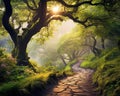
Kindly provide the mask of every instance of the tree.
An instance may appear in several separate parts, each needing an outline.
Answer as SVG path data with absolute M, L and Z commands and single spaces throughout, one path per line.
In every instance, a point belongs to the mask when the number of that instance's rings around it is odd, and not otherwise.
M 20 35 L 20 31 L 18 27 L 18 30 L 15 30 L 12 25 L 11 27 L 10 19 L 11 15 L 12 17 L 12 9 L 11 0 L 3 0 L 5 7 L 5 11 L 3 15 L 2 22 L 3 25 L 11 37 L 13 42 L 14 42 L 15 47 L 13 52 L 14 52 L 13 56 L 17 58 L 17 64 L 20 65 L 29 65 L 29 58 L 26 51 L 27 47 L 28 44 L 32 37 L 39 32 L 44 27 L 48 26 L 49 23 L 53 20 L 61 20 L 65 19 L 62 17 L 67 17 L 71 19 L 75 22 L 82 24 L 86 27 L 90 24 L 88 23 L 87 25 L 86 22 L 89 22 L 90 17 L 86 17 L 84 20 L 80 20 L 77 16 L 74 16 L 74 15 L 78 10 L 79 7 L 85 4 L 88 5 L 95 6 L 99 5 L 101 6 L 105 6 L 109 4 L 113 4 L 114 2 L 114 0 L 102 0 L 99 2 L 93 2 L 93 0 L 86 1 L 72 0 L 71 2 L 71 0 L 67 2 L 63 0 L 38 0 L 35 3 L 35 0 L 31 0 L 31 2 L 30 2 L 27 0 L 23 0 L 25 4 L 26 4 L 30 11 L 31 10 L 33 13 L 33 17 L 32 15 L 31 20 L 26 21 L 28 25 L 27 26 L 26 28 L 22 28 L 22 32 L 23 31 Z M 52 3 L 58 4 L 63 7 L 61 7 L 61 11 L 59 12 L 55 12 L 55 13 L 51 11 L 52 10 L 47 7 L 50 7 Z M 16 0 L 14 1 L 18 2 Z M 37 2 L 38 1 L 38 5 Z
M 85 43 L 86 36 L 85 38 L 86 35 L 83 34 L 87 34 L 83 31 L 86 30 L 81 26 L 77 26 L 76 25 L 75 30 L 72 30 L 74 31 L 63 36 L 58 44 L 58 50 L 57 48 L 59 55 L 60 53 L 61 59 L 64 61 L 62 62 L 67 61 L 71 61 L 80 57 L 81 57 L 90 51 L 89 49 L 90 49 L 87 45 L 83 44 Z

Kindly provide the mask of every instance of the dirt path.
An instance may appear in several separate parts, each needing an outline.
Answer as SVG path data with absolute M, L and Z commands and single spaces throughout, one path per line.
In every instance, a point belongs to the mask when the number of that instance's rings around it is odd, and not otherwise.
M 79 67 L 80 62 L 78 63 L 77 63 L 72 67 L 74 72 L 75 72 L 75 75 L 65 78 L 59 81 L 58 85 L 56 85 L 53 89 L 52 88 L 50 92 L 48 89 L 48 92 L 46 96 L 97 96 L 97 94 L 93 91 L 94 87 L 92 84 L 91 78 L 93 73 L 93 70 L 80 68 Z

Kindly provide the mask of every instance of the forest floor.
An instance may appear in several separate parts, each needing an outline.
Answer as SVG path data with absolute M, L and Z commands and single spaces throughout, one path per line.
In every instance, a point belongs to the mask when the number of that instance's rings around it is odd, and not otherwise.
M 48 88 L 47 91 L 46 95 L 44 93 L 44 96 L 94 96 L 98 96 L 97 92 L 94 91 L 95 88 L 92 83 L 92 76 L 94 72 L 93 70 L 89 69 L 80 68 L 79 66 L 81 62 L 79 62 L 75 64 L 72 66 L 73 72 L 74 70 L 74 75 L 66 77 L 67 78 L 62 79 L 52 88 Z

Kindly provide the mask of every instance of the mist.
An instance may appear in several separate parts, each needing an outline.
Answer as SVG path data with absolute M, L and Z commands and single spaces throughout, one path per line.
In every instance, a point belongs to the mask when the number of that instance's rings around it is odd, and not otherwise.
M 39 41 L 34 40 L 34 37 L 31 41 L 28 46 L 28 55 L 29 55 L 31 60 L 33 60 L 40 65 L 43 65 L 47 63 L 52 61 L 52 64 L 54 61 L 54 65 L 57 66 L 57 64 L 62 64 L 62 62 L 59 57 L 59 55 L 57 51 L 57 47 L 60 40 L 63 35 L 64 37 L 64 35 L 69 33 L 70 32 L 75 28 L 76 24 L 77 23 L 75 23 L 71 20 L 65 20 L 67 21 L 63 21 L 60 25 L 57 25 L 57 27 L 55 31 L 54 33 L 53 31 L 53 34 L 48 40 L 43 43 L 45 44 L 40 44 Z

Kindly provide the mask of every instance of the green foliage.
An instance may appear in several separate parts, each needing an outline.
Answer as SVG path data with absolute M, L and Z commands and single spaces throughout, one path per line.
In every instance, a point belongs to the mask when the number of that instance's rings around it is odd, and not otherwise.
M 32 63 L 37 73 L 34 73 L 33 70 L 27 67 L 16 66 L 15 64 L 16 64 L 15 60 L 11 57 L 4 54 L 4 50 L 0 48 L 0 84 L 1 82 L 0 91 L 0 95 L 5 96 L 10 96 L 8 95 L 12 94 L 15 96 L 19 96 L 19 94 L 22 96 L 27 96 L 27 95 L 31 96 L 31 90 L 33 90 L 36 88 L 40 88 L 40 89 L 44 88 L 47 83 L 49 80 L 51 75 L 55 74 L 59 76 L 63 75 L 64 71 L 67 74 L 72 74 L 72 70 L 71 66 L 75 63 L 76 63 L 76 60 L 69 62 L 65 68 L 63 66 L 60 70 L 56 69 L 58 68 L 55 63 L 54 65 L 53 60 L 57 62 L 56 58 L 58 58 L 58 54 L 54 53 L 56 52 L 51 52 L 50 56 L 52 57 L 48 58 L 49 52 L 44 53 L 44 56 L 46 56 L 45 62 L 45 66 L 39 67 Z M 119 18 L 114 13 L 112 18 L 110 15 L 110 19 L 109 16 L 109 12 L 105 10 L 105 8 L 101 6 L 91 6 L 87 4 L 84 4 L 78 8 L 77 12 L 73 14 L 76 17 L 81 20 L 85 20 L 88 17 L 92 18 L 86 23 L 90 23 L 92 22 L 100 24 L 96 28 L 95 26 L 84 29 L 83 26 L 74 30 L 74 34 L 73 32 L 64 36 L 61 40 L 60 45 L 58 49 L 59 52 L 64 54 L 66 53 L 70 53 L 75 50 L 81 50 L 81 44 L 83 44 L 87 35 L 87 31 L 88 32 L 96 33 L 96 35 L 101 37 L 108 38 L 113 37 L 118 40 L 119 38 L 120 40 L 120 28 L 119 30 L 120 25 Z M 87 67 L 96 69 L 96 71 L 93 78 L 94 83 L 98 84 L 98 89 L 103 91 L 103 96 L 118 96 L 120 91 L 120 86 L 119 88 L 120 82 L 120 77 L 119 72 L 120 74 L 119 68 L 120 70 L 120 63 L 119 65 L 120 59 L 119 60 L 120 54 L 118 50 L 119 49 L 114 48 L 116 49 L 110 50 L 108 50 L 104 52 L 98 57 L 94 57 L 93 55 L 89 55 L 86 61 L 81 64 L 82 67 Z M 13 17 L 16 21 L 17 22 L 22 21 L 26 21 L 27 19 L 31 19 L 34 13 L 32 15 L 32 11 L 29 11 L 24 3 L 19 0 L 12 0 L 12 4 L 14 8 Z M 57 27 L 54 25 L 57 25 L 55 20 L 55 22 L 51 23 L 52 27 L 49 31 L 49 33 L 47 28 L 43 28 L 39 34 L 35 34 L 37 35 L 33 38 L 38 37 L 41 39 L 39 41 L 42 43 L 48 39 L 48 36 L 52 36 L 53 27 Z M 64 1 L 70 4 L 75 4 L 75 0 L 66 0 Z M 101 20 L 106 18 L 109 18 L 109 19 L 103 21 L 105 22 L 103 22 L 98 21 L 93 21 L 99 19 Z M 101 2 L 101 0 L 93 0 L 92 4 Z M 0 19 L 2 18 L 2 12 L 0 12 Z M 65 7 L 65 12 L 69 9 Z M 32 6 L 31 0 L 29 3 Z M 0 27 L 2 26 L 0 21 Z M 17 26 L 20 23 L 16 23 Z M 4 32 L 0 32 L 0 34 L 3 33 Z M 115 7 L 119 5 L 117 3 L 117 5 Z M 34 0 L 37 1 L 38 3 L 38 0 Z M 47 50 L 50 49 L 49 47 Z M 70 8 L 69 11 L 71 10 Z M 24 18 L 23 16 L 24 13 Z
M 15 61 L 12 57 L 8 56 L 4 53 L 4 49 L 1 48 L 0 51 L 0 82 L 2 82 L 8 80 L 9 80 L 9 76 L 11 73 L 12 67 L 13 69 L 15 65 Z M 7 58 L 7 59 L 6 60 L 6 58 Z
M 35 85 L 37 81 L 42 82 L 40 83 L 44 82 L 42 83 L 47 83 L 47 82 L 49 78 L 50 74 L 52 74 L 52 72 L 47 72 L 45 73 L 35 74 L 35 76 L 31 76 L 23 80 L 19 83 L 20 88 L 26 88 L 28 86 Z
M 46 66 L 48 67 L 44 66 L 42 66 L 39 68 L 40 72 L 44 73 L 45 72 L 52 72 L 50 71 L 55 72 L 57 71 L 55 66 Z
M 16 25 L 20 25 L 19 24 L 20 21 L 24 21 L 25 22 L 29 16 L 29 18 L 31 18 L 31 14 L 32 14 L 29 10 L 24 2 L 20 0 L 19 1 L 17 0 L 13 1 L 13 0 L 11 2 L 13 8 L 13 12 L 12 19 L 16 20 L 16 22 L 14 26 Z M 23 14 L 24 14 L 24 15 L 23 16 Z M 29 20 L 29 19 L 28 18 L 28 20 Z M 12 21 L 12 23 L 13 23 L 13 22 Z
M 3 49 L 1 49 L 0 52 L 0 85 L 1 83 L 0 90 L 0 96 L 13 96 L 11 95 L 20 96 L 31 96 L 32 92 L 33 92 L 33 90 L 39 89 L 40 91 L 44 89 L 45 87 L 46 89 L 47 84 L 50 83 L 56 83 L 55 78 L 60 77 L 64 74 L 63 73 L 62 69 L 58 71 L 56 70 L 58 69 L 49 62 L 45 65 L 49 65 L 47 66 L 42 66 L 42 67 L 35 65 L 37 64 L 32 62 L 32 64 L 35 69 L 37 73 L 36 74 L 33 70 L 26 66 L 16 66 L 16 64 L 15 60 L 11 57 L 5 54 Z M 33 96 L 34 96 L 34 94 L 32 95 Z
M 73 65 L 78 61 L 75 59 L 71 61 L 66 65 L 65 69 L 64 67 L 64 72 L 68 75 L 72 75 L 73 73 L 72 69 L 72 65 Z
M 31 96 L 30 93 L 31 95 L 31 90 L 34 90 L 36 87 L 41 89 L 42 91 L 43 87 L 44 89 L 46 85 L 50 75 L 53 73 L 50 72 L 46 72 L 48 73 L 38 74 L 34 75 L 36 76 L 31 76 L 27 78 L 21 79 L 23 80 L 18 81 L 14 82 L 16 81 L 13 82 L 13 81 L 6 83 L 2 84 L 2 86 L 0 86 L 0 95 L 3 96 L 11 96 L 12 94 L 18 96 L 24 96 L 28 95 Z
M 119 71 L 120 67 L 120 51 L 116 48 L 115 48 L 111 50 L 107 50 L 103 52 L 99 58 L 94 57 L 90 58 L 89 58 L 88 62 L 86 59 L 85 63 L 83 62 L 81 66 L 83 67 L 87 67 L 94 68 L 96 69 L 95 73 L 93 77 L 93 82 L 98 85 L 98 86 L 97 90 L 101 90 L 102 94 L 101 92 L 102 96 L 119 96 L 120 89 L 119 85 L 120 87 L 120 69 Z
M 27 67 L 23 66 L 16 66 L 16 60 L 4 52 L 4 49 L 0 49 L 0 83 L 3 82 L 12 81 L 12 80 L 16 81 L 22 79 L 26 77 L 34 74 L 33 70 L 26 66 Z
M 0 56 L 1 58 L 5 56 L 4 53 L 5 48 L 4 50 L 4 48 L 0 48 Z
M 0 63 L 0 85 L 1 83 L 0 90 L 0 96 L 13 96 L 11 95 L 20 96 L 28 96 L 26 95 L 32 96 L 29 94 L 32 94 L 31 90 L 34 90 L 36 88 L 40 88 L 40 90 L 43 90 L 46 86 L 51 77 L 50 76 L 56 72 L 52 71 L 54 69 L 50 67 L 46 67 L 46 69 L 45 69 L 35 66 L 35 64 L 33 64 L 37 71 L 38 70 L 44 70 L 44 71 L 36 73 L 33 70 L 26 66 L 27 67 L 23 66 L 16 66 L 15 63 L 16 63 L 14 59 L 12 57 L 8 57 L 8 56 L 2 53 L 5 53 L 1 50 L 0 49 L 1 54 Z
M 109 27 L 109 31 L 110 30 L 108 34 L 111 38 L 120 39 L 120 28 L 119 30 L 120 24 L 120 20 L 117 18 L 109 20 L 108 19 L 106 26 L 108 29 Z
M 2 16 L 2 12 L 0 10 L 0 27 L 2 27 L 2 20 L 1 22 Z
M 14 68 L 12 65 L 11 67 L 11 71 L 8 69 L 4 69 L 4 71 L 10 71 L 9 77 L 8 75 L 7 78 L 4 78 L 5 79 L 4 81 L 0 82 L 1 83 L 0 90 L 0 96 L 13 96 L 11 95 L 20 96 L 34 96 L 33 91 L 34 90 L 39 89 L 40 91 L 44 89 L 44 87 L 45 89 L 48 83 L 53 83 L 57 82 L 55 78 L 63 76 L 64 72 L 65 71 L 61 70 L 57 71 L 56 67 L 52 66 L 51 65 L 50 63 L 46 64 L 50 66 L 47 66 L 37 67 L 34 62 L 34 64 L 33 64 L 36 70 L 40 70 L 36 72 L 38 73 L 34 73 L 30 68 L 23 66 L 15 66 L 14 64 Z M 6 74 L 1 74 L 4 76 L 6 76 Z M 4 59 L 7 60 L 9 59 Z M 3 78 L 2 79 L 3 80 Z
M 67 58 L 74 59 L 76 58 L 74 57 L 80 57 L 81 56 L 82 50 L 83 52 L 84 53 L 84 51 L 86 51 L 88 47 L 87 44 L 84 43 L 89 40 L 85 40 L 87 39 L 87 35 L 91 32 L 88 32 L 86 31 L 87 27 L 86 29 L 82 26 L 77 25 L 73 31 L 69 33 L 64 35 L 63 37 L 62 35 L 60 42 L 59 41 L 57 50 L 62 56 L 63 54 L 63 58 L 65 54 L 69 57 Z M 82 54 L 83 55 L 85 54 Z
M 0 95 L 3 96 L 10 96 L 10 95 L 13 91 L 14 95 L 18 95 L 16 93 L 19 91 L 17 90 L 18 88 L 17 82 L 7 82 L 9 83 L 2 84 L 0 87 Z
M 120 62 L 119 64 L 120 60 L 120 59 L 117 58 L 117 59 L 104 63 L 99 67 L 98 68 L 94 75 L 93 80 L 94 82 L 98 84 L 98 89 L 101 90 L 102 90 L 103 94 L 103 96 L 107 96 L 105 95 L 110 96 L 118 96 L 117 90 L 118 91 L 120 91 L 118 88 L 119 88 L 120 82 L 120 69 L 119 71 L 120 67 Z

